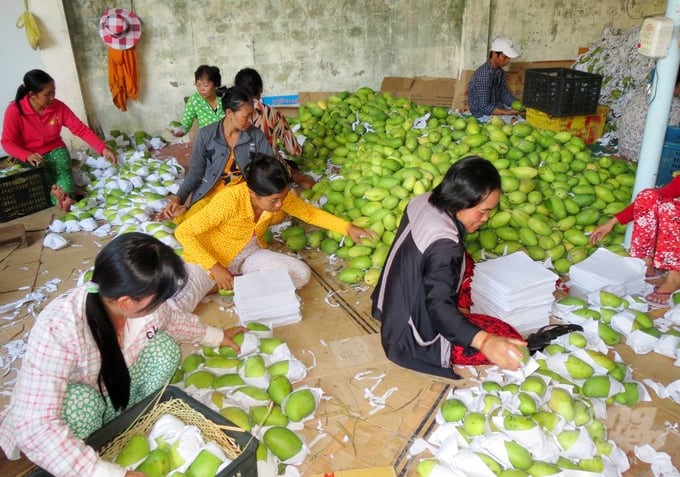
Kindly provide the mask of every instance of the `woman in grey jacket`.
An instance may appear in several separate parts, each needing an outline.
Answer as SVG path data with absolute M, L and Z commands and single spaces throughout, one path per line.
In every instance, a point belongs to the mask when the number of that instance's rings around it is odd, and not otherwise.
M 251 154 L 256 152 L 271 156 L 273 151 L 265 135 L 257 128 L 252 125 L 253 105 L 250 96 L 240 89 L 233 87 L 226 90 L 221 100 L 226 115 L 221 121 L 213 123 L 200 129 L 193 146 L 189 169 L 176 195 L 170 195 L 168 204 L 161 214 L 161 218 L 173 218 L 180 215 L 186 210 L 185 203 L 189 199 L 190 214 L 193 214 L 204 206 L 216 192 L 227 186 L 236 184 L 242 180 L 242 172 L 251 160 Z M 186 213 L 181 219 L 186 219 Z
M 476 231 L 488 219 L 489 214 L 497 205 L 500 195 L 500 177 L 494 166 L 488 161 L 475 155 L 459 161 L 448 170 L 443 180 L 433 191 L 414 198 L 407 206 L 379 281 L 373 294 L 373 316 L 381 322 L 381 336 L 382 344 L 388 358 L 401 366 L 421 372 L 448 377 L 458 377 L 451 368 L 452 364 L 496 364 L 504 368 L 517 369 L 522 362 L 522 351 L 517 347 L 526 344 L 512 327 L 492 317 L 470 314 L 459 300 L 459 291 L 466 267 L 464 234 Z

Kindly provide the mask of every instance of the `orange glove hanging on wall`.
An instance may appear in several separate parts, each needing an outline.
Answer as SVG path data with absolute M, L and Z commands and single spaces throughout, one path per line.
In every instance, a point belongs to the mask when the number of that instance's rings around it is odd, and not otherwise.
M 109 85 L 112 95 L 113 103 L 122 111 L 127 111 L 127 99 L 137 100 L 138 94 L 138 75 L 137 58 L 135 46 L 141 37 L 141 23 L 139 17 L 133 12 L 123 9 L 112 8 L 107 10 L 100 19 L 99 26 L 99 34 L 108 47 L 109 69 Z

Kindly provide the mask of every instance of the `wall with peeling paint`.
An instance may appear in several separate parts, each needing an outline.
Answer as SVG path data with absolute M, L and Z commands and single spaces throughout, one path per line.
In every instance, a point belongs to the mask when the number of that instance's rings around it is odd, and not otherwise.
M 94 113 L 89 116 L 105 130 L 129 128 L 131 124 L 151 130 L 157 130 L 180 116 L 183 109 L 183 97 L 195 91 L 193 73 L 199 64 L 205 63 L 220 66 L 224 84 L 230 84 L 239 68 L 253 66 L 263 75 L 266 95 L 301 91 L 350 90 L 366 85 L 377 89 L 385 75 L 407 75 L 452 76 L 451 65 L 457 64 L 455 45 L 460 39 L 464 0 L 394 0 L 374 1 L 336 0 L 332 2 L 305 1 L 179 0 L 166 1 L 136 0 L 133 6 L 143 22 L 142 36 L 137 48 L 141 81 L 140 102 L 131 104 L 128 112 L 119 112 L 111 104 L 107 80 L 107 51 L 97 32 L 98 18 L 112 2 L 103 0 L 64 2 L 78 66 L 83 81 L 82 88 L 86 103 Z M 117 2 L 122 8 L 126 2 Z
M 643 17 L 665 13 L 666 0 L 609 0 L 603 1 L 581 0 L 534 0 L 528 1 L 506 0 L 492 0 L 490 24 L 491 37 L 506 36 L 511 37 L 522 53 L 521 61 L 532 61 L 574 58 L 579 47 L 585 47 L 600 39 L 605 28 L 614 28 L 627 29 L 641 24 Z M 520 10 L 517 5 L 524 5 Z
M 362 85 L 378 89 L 383 76 L 456 76 L 461 68 L 474 68 L 482 62 L 490 38 L 503 34 L 513 38 L 524 53 L 521 60 L 563 59 L 575 56 L 578 48 L 596 40 L 606 26 L 629 27 L 642 21 L 627 17 L 626 3 L 634 16 L 664 12 L 665 0 L 571 0 L 567 2 L 554 0 L 338 0 L 327 2 L 312 0 L 169 0 L 162 2 L 151 0 L 135 0 L 134 7 L 143 22 L 142 38 L 137 47 L 141 80 L 140 101 L 129 103 L 129 112 L 119 112 L 111 102 L 107 79 L 107 51 L 97 32 L 98 19 L 105 10 L 113 6 L 129 8 L 130 2 L 97 0 L 75 0 L 63 2 L 88 117 L 95 128 L 158 131 L 182 114 L 184 97 L 194 92 L 193 70 L 201 63 L 213 64 L 221 67 L 224 83 L 229 84 L 238 70 L 246 66 L 255 67 L 263 76 L 266 95 L 308 91 L 352 90 Z

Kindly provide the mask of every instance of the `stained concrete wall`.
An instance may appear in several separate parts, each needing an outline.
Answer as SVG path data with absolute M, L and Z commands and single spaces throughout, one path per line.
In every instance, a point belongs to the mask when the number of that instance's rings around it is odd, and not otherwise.
M 151 0 L 135 0 L 134 7 L 143 22 L 142 38 L 137 46 L 141 87 L 139 104 L 131 104 L 129 112 L 118 112 L 110 103 L 107 81 L 106 50 L 97 33 L 97 20 L 111 2 L 103 0 L 64 2 L 82 82 L 83 93 L 96 121 L 106 129 L 136 126 L 154 130 L 179 117 L 183 108 L 183 97 L 193 92 L 193 72 L 200 63 L 214 64 L 222 69 L 223 83 L 230 84 L 236 72 L 242 67 L 253 66 L 263 75 L 266 93 L 307 91 L 351 90 L 364 85 L 378 88 L 384 75 L 411 75 L 451 76 L 451 64 L 457 64 L 455 45 L 460 42 L 464 0 L 395 0 L 373 1 L 337 0 L 331 2 L 309 1 L 174 0 L 163 2 Z
M 609 27 L 627 29 L 641 24 L 643 18 L 655 14 L 664 15 L 666 8 L 666 0 L 606 0 L 602 1 L 584 0 L 523 0 L 492 0 L 490 28 L 494 36 L 506 35 L 513 39 L 522 52 L 521 61 L 531 61 L 573 58 L 579 47 L 585 47 L 601 38 L 604 28 Z
M 337 0 L 331 3 L 312 0 L 135 0 L 134 7 L 143 22 L 143 33 L 138 49 L 141 90 L 139 103 L 130 103 L 128 112 L 120 112 L 112 105 L 107 80 L 107 52 L 97 33 L 98 19 L 107 8 L 114 6 L 129 8 L 131 2 L 113 2 L 102 0 L 62 0 L 87 114 L 92 125 L 107 131 L 111 129 L 158 131 L 180 116 L 183 108 L 183 97 L 193 92 L 193 72 L 200 63 L 216 64 L 222 69 L 224 83 L 230 83 L 237 70 L 245 66 L 255 67 L 263 75 L 266 93 L 274 94 L 307 91 L 351 90 L 364 85 L 377 89 L 385 75 L 411 76 L 418 75 L 455 77 L 461 69 L 473 68 L 482 62 L 490 39 L 499 35 L 511 36 L 523 52 L 522 61 L 573 58 L 578 48 L 598 39 L 606 25 L 625 28 L 641 23 L 641 16 L 664 12 L 664 0 L 573 0 L 566 2 L 555 0 Z M 43 59 L 52 56 L 50 51 L 43 51 Z

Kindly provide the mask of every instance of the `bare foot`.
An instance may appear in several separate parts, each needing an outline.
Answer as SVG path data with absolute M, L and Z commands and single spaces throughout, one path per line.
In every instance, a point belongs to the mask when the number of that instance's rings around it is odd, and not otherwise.
M 655 293 L 660 294 L 670 294 L 674 292 L 680 288 L 680 271 L 670 270 L 667 275 L 665 281 L 655 288 Z
M 71 198 L 72 197 L 66 196 L 66 198 L 62 201 L 58 203 L 59 208 L 65 212 L 71 211 L 70 210 L 71 206 L 76 202 Z
M 51 195 L 54 196 L 58 203 L 64 200 L 66 196 L 66 194 L 61 187 L 54 184 L 51 188 Z
M 51 187 L 51 193 L 55 198 L 59 209 L 65 212 L 69 211 L 71 207 L 75 202 L 71 197 L 66 194 L 62 187 L 58 186 L 56 184 Z

